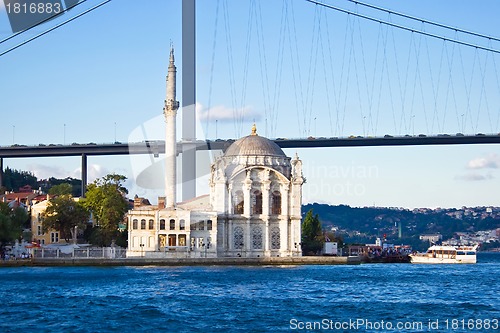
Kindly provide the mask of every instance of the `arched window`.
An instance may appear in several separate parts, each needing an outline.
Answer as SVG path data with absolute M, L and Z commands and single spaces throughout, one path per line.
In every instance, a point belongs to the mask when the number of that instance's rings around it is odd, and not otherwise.
M 207 227 L 206 229 L 210 231 L 211 229 L 212 231 L 212 220 L 207 220 Z
M 234 193 L 234 214 L 243 214 L 244 212 L 244 196 L 242 191 L 240 190 L 239 190 Z
M 262 214 L 262 201 L 263 201 L 262 197 L 262 193 L 260 190 L 256 190 L 253 192 L 252 205 L 252 214 L 256 215 L 261 214 Z
M 153 230 L 154 228 L 154 220 L 152 219 L 150 219 L 148 224 L 148 228 L 149 230 Z
M 146 221 L 145 219 L 141 219 L 141 230 L 145 230 L 146 228 Z
M 274 191 L 273 190 L 271 200 L 272 198 L 272 205 L 271 214 L 274 215 L 280 215 L 281 213 L 281 193 L 278 191 Z
M 175 230 L 175 219 L 170 219 L 169 226 L 169 230 Z
M 186 220 L 182 219 L 180 221 L 179 229 L 181 230 L 185 230 L 185 221 Z
M 166 226 L 165 221 L 165 219 L 161 219 L 160 222 L 160 230 L 165 230 Z
M 242 249 L 243 247 L 243 228 L 240 226 L 236 226 L 234 229 L 233 237 L 234 239 L 234 249 Z
M 274 250 L 279 250 L 280 248 L 280 231 L 279 227 L 273 227 L 271 230 L 271 249 Z
M 262 238 L 263 240 L 262 233 L 262 229 L 260 226 L 256 226 L 252 228 L 252 249 L 262 249 Z
M 132 229 L 138 229 L 138 220 L 136 219 L 134 219 L 132 225 Z

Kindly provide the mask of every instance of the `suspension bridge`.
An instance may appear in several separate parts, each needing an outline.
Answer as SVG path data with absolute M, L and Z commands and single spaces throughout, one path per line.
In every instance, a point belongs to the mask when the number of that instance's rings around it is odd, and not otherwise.
M 500 84 L 497 67 L 500 41 L 497 37 L 451 26 L 353 0 L 324 1 L 304 0 L 305 6 L 293 0 L 269 3 L 256 0 L 248 0 L 244 6 L 225 0 L 213 1 L 203 9 L 211 10 L 212 24 L 197 33 L 211 42 L 195 46 L 195 0 L 183 0 L 182 88 L 183 92 L 183 139 L 177 148 L 186 158 L 186 165 L 194 165 L 196 150 L 223 149 L 245 133 L 246 123 L 258 121 L 263 135 L 273 138 L 283 148 L 475 144 L 500 144 Z M 82 181 L 86 182 L 86 157 L 99 155 L 162 154 L 164 148 L 160 139 L 134 143 L 14 146 L 0 147 L 0 168 L 4 158 L 55 156 L 82 156 Z M 195 47 L 199 53 L 205 54 L 209 70 L 203 78 L 196 78 Z M 198 136 L 212 139 L 198 140 L 193 124 L 196 117 L 201 121 L 204 134 Z M 247 23 L 243 32 L 235 28 L 235 21 Z M 233 131 L 218 131 L 223 123 Z M 192 189 L 186 189 L 184 199 L 193 195 Z M 197 99 L 205 102 L 196 110 Z M 223 113 L 223 103 L 228 105 Z

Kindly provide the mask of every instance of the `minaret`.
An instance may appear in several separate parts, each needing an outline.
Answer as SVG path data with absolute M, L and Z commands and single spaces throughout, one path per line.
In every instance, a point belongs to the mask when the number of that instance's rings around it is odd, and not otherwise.
M 176 119 L 177 111 L 179 107 L 179 103 L 176 99 L 176 68 L 174 64 L 174 49 L 171 45 L 168 72 L 166 80 L 166 97 L 164 111 L 166 126 L 165 149 L 166 158 L 165 159 L 165 179 L 166 189 L 165 196 L 166 194 L 165 208 L 174 208 L 176 205 L 176 126 Z

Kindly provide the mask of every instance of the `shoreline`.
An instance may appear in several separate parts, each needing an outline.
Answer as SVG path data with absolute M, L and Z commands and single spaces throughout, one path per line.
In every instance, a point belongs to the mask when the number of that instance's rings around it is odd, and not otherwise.
M 0 262 L 0 267 L 34 267 L 57 266 L 266 266 L 273 265 L 277 266 L 284 265 L 359 265 L 363 261 L 358 257 L 340 257 L 312 256 L 310 257 L 293 257 L 247 258 L 164 258 L 160 259 L 144 258 L 120 258 L 116 259 L 94 258 L 44 258 L 22 259 Z

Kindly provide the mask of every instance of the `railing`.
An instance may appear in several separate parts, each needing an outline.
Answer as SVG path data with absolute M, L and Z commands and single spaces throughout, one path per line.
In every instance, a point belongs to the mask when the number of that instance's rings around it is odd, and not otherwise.
M 118 247 L 89 247 L 87 248 L 73 248 L 70 252 L 66 251 L 61 251 L 61 249 L 47 248 L 37 248 L 33 249 L 33 257 L 36 258 L 73 259 L 77 259 L 92 258 L 90 259 L 101 258 L 111 259 L 120 258 L 126 258 L 126 249 Z

